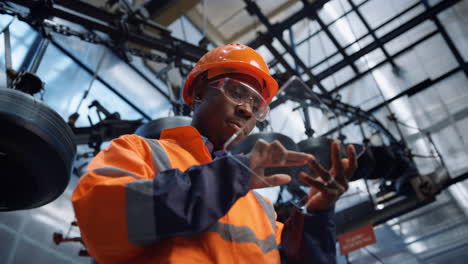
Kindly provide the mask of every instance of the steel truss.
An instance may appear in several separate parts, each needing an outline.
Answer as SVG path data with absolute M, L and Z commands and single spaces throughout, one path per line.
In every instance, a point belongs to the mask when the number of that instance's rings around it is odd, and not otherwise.
M 468 76 L 468 67 L 437 17 L 437 14 L 459 2 L 461 0 L 445 0 L 433 6 L 429 6 L 426 0 L 422 0 L 404 10 L 399 14 L 373 29 L 359 11 L 359 7 L 370 0 L 365 1 L 357 5 L 351 0 L 347 0 L 351 7 L 341 18 L 354 11 L 369 32 L 352 43 L 344 47 L 341 46 L 328 28 L 334 21 L 328 24 L 324 23 L 318 14 L 318 10 L 330 0 L 318 0 L 310 3 L 306 0 L 302 0 L 303 8 L 281 22 L 273 25 L 263 13 L 258 5 L 253 0 L 245 0 L 247 12 L 257 17 L 267 28 L 267 32 L 259 34 L 257 38 L 248 44 L 255 49 L 262 45 L 266 46 L 275 57 L 270 66 L 280 63 L 286 71 L 287 75 L 299 75 L 306 74 L 310 79 L 306 82 L 311 88 L 315 85 L 319 88 L 321 96 L 329 105 L 338 109 L 341 114 L 350 118 L 343 125 L 364 120 L 364 116 L 389 103 L 395 99 L 390 99 L 368 113 L 356 107 L 350 106 L 339 101 L 332 95 L 381 66 L 388 63 L 397 68 L 394 59 L 403 54 L 436 34 L 441 34 L 464 72 Z M 38 27 L 46 19 L 53 17 L 61 18 L 80 25 L 91 31 L 98 31 L 108 35 L 113 49 L 119 55 L 117 48 L 128 42 L 137 44 L 147 49 L 152 49 L 165 53 L 167 58 L 175 57 L 195 62 L 207 51 L 196 46 L 171 36 L 169 31 L 158 25 L 128 14 L 114 14 L 82 2 L 70 0 L 57 0 L 53 1 L 43 0 L 30 1 L 26 0 L 9 0 L 8 2 L 23 6 L 29 9 L 29 15 L 18 18 Z M 283 31 L 290 30 L 292 26 L 304 18 L 315 19 L 320 26 L 320 30 L 299 43 L 303 42 L 322 31 L 328 36 L 338 51 L 309 68 L 294 50 L 296 44 L 289 45 L 282 37 Z M 429 19 L 432 19 L 438 28 L 391 56 L 383 45 Z M 421 5 L 427 10 L 379 38 L 375 32 L 384 26 L 393 21 L 400 15 L 408 12 Z M 351 67 L 357 75 L 332 90 L 327 90 L 320 82 L 347 66 Z M 367 70 L 360 72 L 355 65 L 356 60 L 377 49 L 381 49 L 386 59 Z M 375 41 L 351 54 L 347 53 L 345 49 L 370 35 Z M 343 59 L 315 75 L 312 70 L 337 54 L 341 54 Z M 284 57 L 272 44 L 272 39 L 277 39 L 286 51 L 294 60 L 296 68 L 289 64 Z M 428 81 L 407 90 L 414 91 L 422 85 L 426 88 L 436 81 Z M 82 36 L 88 42 L 106 42 L 96 37 Z M 146 118 L 149 117 L 122 96 L 117 94 Z M 147 34 L 143 27 L 149 27 L 158 32 L 156 37 L 152 34 Z M 166 94 L 152 82 L 150 82 L 164 97 L 169 98 Z M 285 97 L 272 104 L 272 108 L 285 101 Z M 325 134 L 332 133 L 340 128 L 334 128 Z M 132 66 L 143 77 L 148 80 L 145 75 Z M 116 92 L 112 87 L 106 85 L 111 91 Z M 62 47 L 58 48 L 70 56 Z M 75 58 L 78 65 L 82 64 Z
M 439 20 L 436 16 L 462 0 L 444 0 L 433 6 L 429 5 L 426 0 L 422 0 L 410 6 L 398 14 L 373 29 L 361 14 L 358 8 L 370 1 L 368 0 L 356 5 L 352 0 L 347 0 L 352 8 L 347 11 L 336 20 L 326 24 L 321 19 L 318 14 L 318 10 L 324 6 L 330 0 L 318 0 L 311 3 L 306 0 L 302 0 L 303 8 L 295 13 L 285 20 L 274 25 L 270 23 L 256 3 L 251 0 L 244 0 L 247 11 L 252 15 L 256 15 L 269 31 L 259 34 L 257 38 L 248 44 L 255 48 L 265 45 L 275 58 L 268 65 L 272 67 L 279 63 L 284 67 L 286 76 L 296 75 L 301 76 L 305 73 L 310 77 L 306 83 L 312 88 L 317 85 L 325 98 L 331 99 L 330 106 L 335 106 L 342 103 L 332 96 L 356 81 L 380 67 L 388 63 L 398 70 L 395 59 L 425 41 L 437 34 L 441 34 L 458 63 L 459 67 L 450 71 L 435 80 L 427 80 L 407 90 L 397 97 L 410 93 L 428 88 L 432 85 L 452 75 L 454 71 L 463 70 L 468 78 L 468 68 L 461 55 Z M 296 54 L 294 48 L 323 31 L 330 39 L 337 51 L 309 68 L 305 64 Z M 354 42 L 342 47 L 327 27 L 354 11 L 358 17 L 369 32 L 358 38 Z M 431 32 L 392 55 L 385 49 L 384 45 L 419 25 L 427 20 L 431 20 L 435 23 L 437 30 Z M 320 26 L 320 30 L 312 34 L 300 42 L 289 45 L 282 39 L 282 35 L 285 30 L 290 30 L 292 26 L 305 18 L 315 20 Z M 356 72 L 355 76 L 331 90 L 326 90 L 320 82 L 331 76 L 347 66 L 352 68 Z M 425 11 L 417 15 L 400 26 L 378 38 L 376 31 L 394 21 L 400 16 L 409 12 L 420 6 L 425 6 Z M 383 61 L 365 71 L 359 72 L 356 68 L 354 62 L 377 49 L 381 49 L 385 57 Z M 368 36 L 372 37 L 374 41 L 351 54 L 346 53 L 347 49 Z M 314 74 L 312 71 L 338 54 L 342 54 L 343 59 L 320 72 Z M 331 134 L 343 127 L 363 119 L 361 115 L 345 115 L 350 119 L 340 126 L 332 129 L 323 135 Z M 296 70 L 283 58 L 288 53 L 294 58 L 294 62 L 300 66 L 301 71 Z M 277 39 L 286 51 L 281 54 L 272 44 L 274 39 Z M 371 114 L 397 98 L 392 98 L 367 112 Z M 284 97 L 281 100 L 272 104 L 273 108 L 285 101 Z

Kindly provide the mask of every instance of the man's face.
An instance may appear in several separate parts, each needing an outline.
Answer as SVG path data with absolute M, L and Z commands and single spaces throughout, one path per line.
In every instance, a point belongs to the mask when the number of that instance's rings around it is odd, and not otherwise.
M 252 111 L 250 104 L 237 105 L 227 98 L 223 92 L 216 88 L 209 88 L 206 81 L 197 88 L 197 95 L 201 98 L 201 102 L 193 118 L 192 125 L 199 130 L 200 133 L 208 138 L 213 144 L 216 150 L 222 149 L 225 142 L 235 133 L 239 130 L 242 130 L 238 137 L 229 147 L 233 147 L 249 134 L 255 126 L 256 122 L 256 118 Z M 260 91 L 260 86 L 256 79 L 250 76 L 243 74 L 230 74 L 228 77 L 241 81 L 250 85 Z M 217 79 L 209 80 L 210 82 Z

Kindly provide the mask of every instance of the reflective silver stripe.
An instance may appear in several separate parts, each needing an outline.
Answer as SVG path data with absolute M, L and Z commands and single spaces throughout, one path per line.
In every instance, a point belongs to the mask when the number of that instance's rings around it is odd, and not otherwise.
M 274 232 L 276 232 L 276 226 L 275 211 L 273 205 L 268 201 L 261 195 L 254 191 L 253 192 L 257 200 L 260 204 L 264 210 L 267 215 L 272 226 Z
M 246 226 L 238 226 L 231 224 L 218 222 L 208 228 L 205 232 L 213 232 L 217 233 L 226 241 L 240 243 L 256 243 L 263 253 L 267 253 L 272 250 L 277 249 L 276 238 L 276 224 L 275 213 L 273 205 L 269 202 L 262 196 L 254 191 L 253 192 L 257 200 L 267 215 L 273 230 L 273 234 L 262 240 L 256 237 L 255 233 L 250 227 Z
M 246 226 L 238 226 L 230 224 L 225 223 L 217 222 L 206 230 L 204 232 L 214 232 L 220 235 L 222 239 L 229 242 L 244 243 L 255 243 L 261 249 L 263 253 L 267 253 L 272 250 L 277 249 L 276 238 L 275 234 L 271 234 L 266 238 L 262 240 L 256 237 L 254 231 L 250 228 Z
M 116 167 L 109 166 L 107 167 L 97 168 L 93 170 L 92 171 L 100 175 L 112 177 L 116 177 L 131 176 L 136 179 L 140 179 L 142 178 L 132 172 L 121 169 Z
M 103 176 L 118 177 L 131 176 L 139 181 L 132 181 L 126 184 L 125 188 L 126 192 L 126 203 L 127 207 L 126 212 L 129 237 L 130 242 L 139 245 L 147 244 L 151 241 L 154 241 L 155 231 L 153 208 L 152 196 L 153 196 L 152 180 L 144 180 L 140 177 L 132 172 L 115 167 L 109 166 L 110 167 L 97 168 L 91 171 Z M 144 225 L 145 229 L 139 228 L 139 227 Z
M 152 151 L 152 155 L 153 163 L 155 170 L 155 176 L 158 172 L 156 169 L 160 171 L 164 171 L 172 168 L 167 154 L 163 147 L 155 140 L 153 139 L 143 138 L 149 145 Z
M 153 180 L 139 180 L 126 183 L 126 212 L 127 222 L 128 238 L 130 242 L 136 245 L 143 246 L 151 244 L 157 240 L 156 227 L 156 220 L 154 210 L 154 193 Z M 151 139 L 143 138 L 149 145 L 152 151 L 152 156 L 154 172 L 155 177 L 159 172 L 172 168 L 166 152 L 158 142 Z
M 142 246 L 151 244 L 157 239 L 156 234 L 153 193 L 154 191 L 152 180 L 141 180 L 137 181 L 128 182 L 125 187 L 126 191 L 126 213 L 128 236 L 129 241 L 134 244 Z

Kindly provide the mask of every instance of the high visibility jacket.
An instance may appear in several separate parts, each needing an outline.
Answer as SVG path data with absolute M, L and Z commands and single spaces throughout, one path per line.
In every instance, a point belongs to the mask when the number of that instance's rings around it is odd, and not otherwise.
M 261 263 L 279 263 L 280 259 L 277 246 L 280 242 L 280 236 L 283 224 L 275 221 L 275 213 L 272 204 L 257 193 L 248 190 L 248 171 L 243 172 L 244 179 L 226 178 L 226 185 L 242 185 L 244 192 L 238 195 L 224 215 L 215 216 L 212 222 L 198 234 L 160 238 L 156 231 L 160 217 L 177 225 L 177 216 L 172 220 L 167 218 L 180 212 L 176 209 L 167 208 L 169 212 L 165 215 L 154 215 L 155 207 L 160 206 L 154 198 L 154 193 L 159 191 L 154 185 L 153 179 L 159 172 L 174 168 L 184 172 L 192 166 L 211 162 L 212 158 L 196 128 L 188 126 L 162 131 L 161 140 L 146 139 L 135 135 L 125 135 L 113 141 L 110 146 L 95 157 L 88 167 L 88 173 L 81 178 L 72 198 L 73 204 L 83 240 L 90 254 L 100 263 Z M 213 193 L 213 200 L 224 193 Z M 210 192 L 209 182 L 204 191 Z M 193 208 L 184 208 L 179 211 L 189 211 Z M 193 222 L 204 220 L 195 218 Z M 207 202 L 199 200 L 200 205 Z M 205 214 L 217 214 L 210 211 Z M 217 174 L 218 178 L 225 176 Z
M 224 157 L 213 160 L 201 136 L 195 128 L 189 126 L 163 130 L 160 140 L 147 139 L 134 135 L 125 135 L 112 141 L 109 147 L 103 150 L 91 161 L 86 174 L 82 176 L 72 196 L 73 205 L 83 241 L 88 251 L 100 264 L 193 263 L 280 263 L 278 245 L 282 242 L 282 252 L 289 263 L 335 263 L 335 228 L 332 210 L 310 214 L 303 214 L 294 209 L 290 219 L 284 224 L 275 221 L 276 216 L 271 203 L 255 192 L 250 190 L 250 173 L 246 168 L 248 161 L 245 157 L 236 156 L 236 161 L 230 157 Z

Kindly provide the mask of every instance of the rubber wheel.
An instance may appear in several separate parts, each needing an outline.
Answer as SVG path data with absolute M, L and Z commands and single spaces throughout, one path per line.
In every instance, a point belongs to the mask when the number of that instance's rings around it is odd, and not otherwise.
M 171 117 L 166 117 L 150 121 L 137 128 L 135 132 L 137 135 L 148 138 L 159 139 L 161 132 L 165 129 L 178 127 L 183 126 L 189 126 L 191 123 L 191 118 L 183 116 L 175 116 Z
M 69 181 L 76 152 L 76 146 L 74 142 L 74 134 L 62 118 L 53 110 L 40 101 L 29 95 L 12 89 L 0 88 L 0 121 L 2 125 L 0 131 L 0 166 L 1 170 L 0 199 L 0 211 L 5 211 L 35 208 L 55 200 L 65 189 Z

